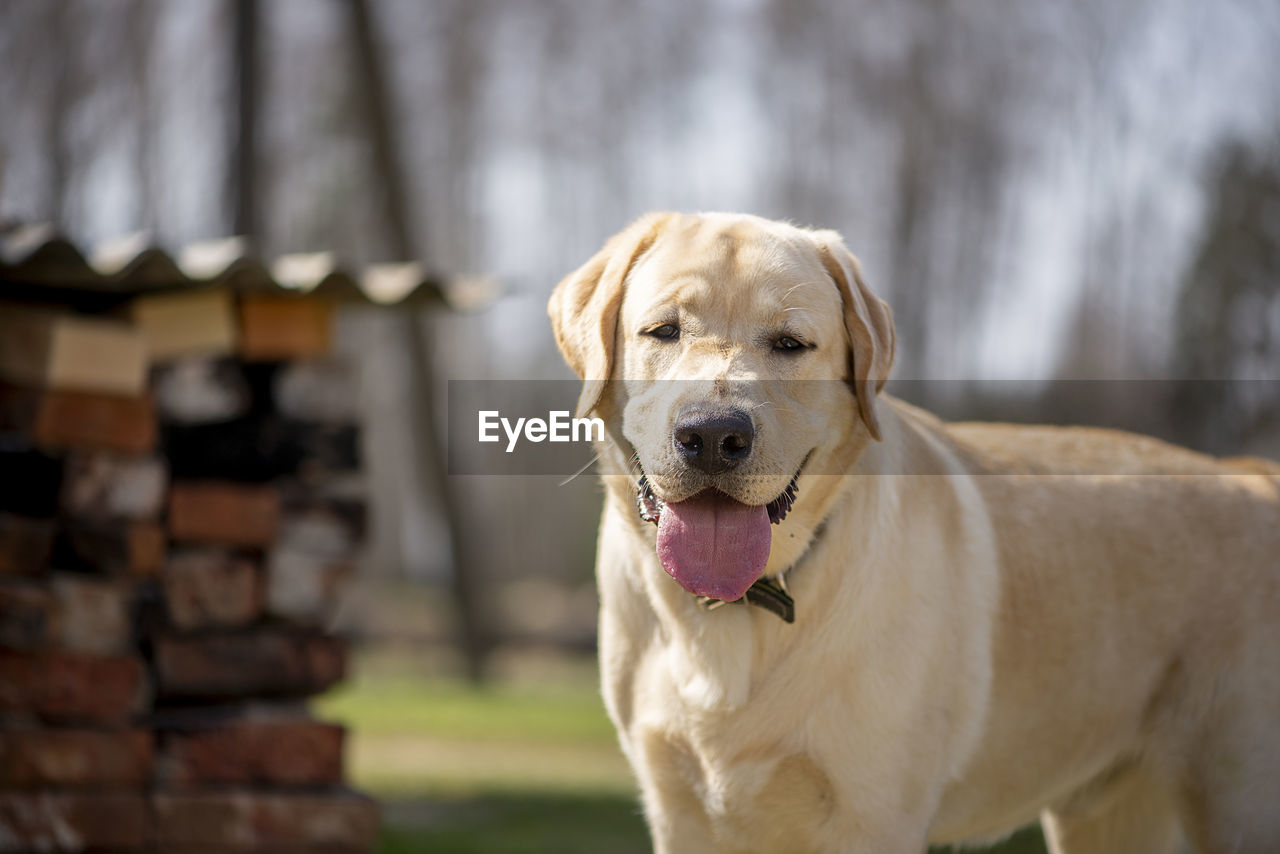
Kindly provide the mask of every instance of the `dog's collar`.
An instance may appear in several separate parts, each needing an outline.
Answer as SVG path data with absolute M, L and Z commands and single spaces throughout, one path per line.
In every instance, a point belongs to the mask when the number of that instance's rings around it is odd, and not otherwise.
M 795 622 L 795 603 L 787 587 L 786 576 L 802 563 L 816 541 L 821 537 L 825 530 L 825 522 L 818 527 L 809 546 L 794 565 L 773 577 L 761 577 L 751 586 L 743 597 L 732 602 L 705 596 L 695 596 L 695 600 L 703 610 L 711 611 L 728 604 L 748 604 L 757 606 L 774 614 L 789 624 Z
M 743 598 L 730 602 L 705 596 L 695 596 L 695 600 L 703 610 L 711 611 L 727 604 L 738 604 L 745 603 L 755 605 L 775 614 L 787 623 L 793 623 L 795 619 L 795 603 L 786 586 L 784 572 L 772 579 L 762 577 L 752 584 Z

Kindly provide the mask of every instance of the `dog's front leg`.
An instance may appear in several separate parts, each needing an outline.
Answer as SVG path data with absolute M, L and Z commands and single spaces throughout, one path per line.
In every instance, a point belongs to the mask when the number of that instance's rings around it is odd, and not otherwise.
M 815 762 L 805 756 L 761 757 L 724 766 L 700 758 L 684 737 L 660 730 L 637 733 L 631 745 L 654 850 L 660 854 L 794 854 L 923 854 L 934 798 L 920 797 L 924 785 L 908 786 L 896 797 L 887 796 L 883 783 L 834 787 Z
M 911 819 L 895 822 L 889 827 L 873 827 L 848 821 L 840 826 L 813 827 L 805 824 L 787 825 L 788 815 L 774 816 L 780 825 L 762 833 L 754 834 L 721 826 L 720 833 L 704 811 L 702 803 L 690 793 L 683 799 L 673 790 L 654 794 L 656 798 L 645 797 L 645 808 L 655 854 L 815 854 L 924 854 L 927 847 L 925 825 Z
M 683 804 L 668 804 L 661 807 L 646 806 L 646 815 L 655 854 L 711 854 L 725 850 L 716 841 L 706 816 L 700 809 L 700 805 L 696 800 Z
M 633 742 L 633 749 L 638 753 L 632 758 L 640 785 L 643 805 L 653 844 L 655 854 L 698 854 L 722 850 L 716 841 L 711 821 L 704 804 L 705 787 L 698 761 L 682 740 L 673 739 L 653 730 L 642 735 Z

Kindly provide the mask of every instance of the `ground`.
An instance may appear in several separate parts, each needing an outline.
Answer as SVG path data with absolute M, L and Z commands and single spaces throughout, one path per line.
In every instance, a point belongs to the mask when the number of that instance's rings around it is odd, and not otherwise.
M 317 702 L 319 716 L 349 724 L 348 774 L 353 784 L 384 802 L 384 831 L 376 854 L 584 854 L 602 851 L 641 854 L 650 850 L 644 823 L 635 800 L 630 775 L 600 701 L 593 660 L 543 653 L 504 654 L 497 659 L 493 683 L 477 690 L 455 676 L 449 659 L 414 648 L 382 648 L 363 652 L 355 663 L 355 679 Z M 1039 833 L 1033 829 L 992 850 L 989 854 L 1043 854 Z

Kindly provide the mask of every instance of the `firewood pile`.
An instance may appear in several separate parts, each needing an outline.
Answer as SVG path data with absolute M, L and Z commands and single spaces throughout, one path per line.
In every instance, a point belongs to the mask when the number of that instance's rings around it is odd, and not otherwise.
M 355 375 L 331 350 L 334 304 L 320 296 L 212 285 L 123 293 L 88 312 L 58 291 L 25 288 L 22 301 L 0 302 L 0 851 L 366 853 L 374 844 L 379 822 L 377 804 L 344 786 L 343 727 L 314 719 L 304 701 L 344 678 L 347 644 L 330 630 L 339 596 L 365 532 L 366 510 L 361 481 Z

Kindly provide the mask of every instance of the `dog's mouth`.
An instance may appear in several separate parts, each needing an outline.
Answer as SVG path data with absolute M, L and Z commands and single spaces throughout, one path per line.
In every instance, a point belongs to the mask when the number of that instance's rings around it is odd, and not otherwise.
M 725 601 L 739 600 L 763 573 L 768 560 L 771 544 L 771 525 L 780 523 L 789 512 L 796 498 L 803 462 L 781 494 L 765 505 L 746 505 L 714 488 L 708 488 L 681 502 L 665 502 L 654 493 L 645 475 L 641 474 L 637 491 L 637 505 L 641 519 L 658 525 L 657 551 L 664 570 L 691 593 Z
M 641 474 L 638 483 L 636 499 L 640 518 L 644 521 L 658 525 L 663 510 L 668 504 L 654 493 L 646 475 Z M 798 490 L 798 481 L 801 471 L 798 469 L 782 493 L 765 505 L 770 523 L 778 524 L 785 519 L 795 501 Z M 698 495 L 718 491 L 711 487 Z

